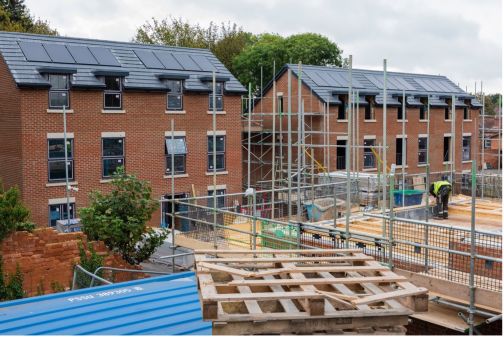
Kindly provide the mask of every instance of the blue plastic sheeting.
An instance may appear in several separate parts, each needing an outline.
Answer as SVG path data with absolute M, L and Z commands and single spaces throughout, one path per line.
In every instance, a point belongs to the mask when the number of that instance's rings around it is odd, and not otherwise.
M 212 322 L 203 322 L 194 272 L 186 272 L 177 274 L 115 284 L 0 303 L 0 335 L 39 335 L 44 334 L 61 335 L 212 335 Z

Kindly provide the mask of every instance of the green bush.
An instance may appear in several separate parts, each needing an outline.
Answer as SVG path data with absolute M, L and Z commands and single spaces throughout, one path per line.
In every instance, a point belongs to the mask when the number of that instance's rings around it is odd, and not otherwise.
M 20 193 L 19 189 L 15 187 L 5 190 L 2 183 L 0 181 L 0 242 L 11 233 L 17 230 L 26 230 L 29 228 L 33 229 L 34 225 L 28 222 L 30 211 L 21 203 Z
M 80 262 L 79 261 L 80 266 L 91 273 L 94 273 L 98 268 L 103 266 L 104 258 L 96 253 L 92 244 L 88 242 L 87 247 L 89 251 L 89 257 L 81 241 L 78 245 L 79 250 Z M 92 280 L 91 276 L 85 274 L 81 272 L 78 272 L 76 281 L 79 288 L 85 288 L 89 286 Z M 96 275 L 103 278 L 103 272 L 101 269 Z M 96 286 L 100 284 L 99 282 L 95 282 Z
M 6 277 L 3 272 L 3 261 L 0 255 L 0 301 L 5 301 L 23 298 L 25 293 L 24 292 L 23 285 L 24 279 L 20 268 L 18 264 L 16 266 L 16 272 L 8 277 L 9 281 L 7 284 L 5 283 Z
M 147 227 L 146 223 L 151 219 L 152 214 L 158 207 L 157 201 L 151 199 L 151 189 L 148 182 L 140 180 L 133 175 L 126 174 L 123 167 L 119 167 L 113 177 L 112 183 L 113 189 L 108 195 L 97 191 L 90 193 L 90 206 L 80 210 L 80 215 L 83 231 L 90 240 L 101 240 L 111 250 L 120 254 L 129 264 L 137 264 L 149 258 L 157 247 L 161 245 L 167 236 L 167 231 L 163 230 L 157 231 Z

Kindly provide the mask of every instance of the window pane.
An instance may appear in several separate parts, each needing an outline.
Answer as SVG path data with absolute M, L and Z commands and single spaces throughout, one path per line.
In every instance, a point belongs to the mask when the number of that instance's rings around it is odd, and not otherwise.
M 418 153 L 418 162 L 422 164 L 427 162 L 427 155 L 426 151 L 422 151 Z
M 67 75 L 50 75 L 49 77 L 49 81 L 51 85 L 51 90 L 59 89 L 63 89 L 64 90 L 68 89 L 68 79 Z
M 65 220 L 68 218 L 67 205 L 68 204 L 59 204 L 55 205 L 51 205 L 49 206 L 49 210 L 50 226 L 54 227 L 55 225 L 56 227 L 56 221 L 59 220 Z M 74 219 L 75 217 L 75 205 L 74 203 L 70 203 L 70 219 Z
M 216 190 L 217 199 L 216 197 L 217 204 L 217 208 L 223 208 L 226 206 L 225 203 L 225 198 L 226 190 L 224 189 L 220 189 L 222 190 Z M 214 202 L 213 195 L 214 195 L 213 190 L 209 190 L 208 192 L 208 196 L 211 198 L 208 198 L 208 207 L 213 207 Z
M 186 159 L 186 155 L 174 155 L 174 158 L 175 174 L 182 174 L 186 172 L 185 163 Z M 170 156 L 166 156 L 166 164 L 167 170 L 166 168 L 167 173 L 171 174 L 171 170 L 172 164 L 171 166 L 172 161 L 172 157 Z
M 216 152 L 221 152 L 225 151 L 225 136 L 216 136 L 216 144 L 217 144 L 216 148 Z M 208 152 L 213 152 L 213 136 L 208 136 Z
M 178 110 L 182 109 L 182 95 L 176 95 L 178 94 L 172 95 L 174 94 L 168 94 L 167 99 L 167 106 L 168 110 Z
M 105 93 L 105 108 L 121 108 L 121 94 L 119 93 Z
M 224 170 L 225 168 L 225 155 L 223 154 L 216 154 L 216 170 Z M 213 170 L 213 154 L 209 154 L 208 157 L 208 170 L 211 171 Z
M 168 80 L 167 83 L 167 88 L 169 89 L 169 93 L 172 94 L 182 93 L 182 81 L 178 80 Z
M 121 89 L 121 82 L 119 77 L 105 77 L 105 90 L 118 91 L 122 90 Z
M 113 156 L 123 156 L 124 154 L 124 145 L 123 138 L 104 138 L 102 139 L 103 147 L 103 155 L 104 157 Z
M 419 150 L 422 150 L 427 149 L 427 138 L 423 137 L 422 137 L 418 139 L 419 145 Z
M 176 155 L 182 154 L 186 154 L 187 153 L 187 149 L 185 139 L 185 137 L 174 137 L 173 141 L 171 137 L 166 137 L 165 142 L 165 154 L 171 155 L 172 153 Z
M 223 97 L 220 95 L 216 95 L 216 110 L 218 111 L 222 111 L 223 107 Z M 211 93 L 209 96 L 209 109 L 212 110 L 213 110 L 213 96 Z
M 116 158 L 112 159 L 103 159 L 103 177 L 108 177 L 112 176 L 118 167 L 123 166 L 124 166 L 124 162 L 123 158 Z
M 48 167 L 49 171 L 49 179 L 50 181 L 55 180 L 65 180 L 65 161 L 63 160 L 58 160 L 54 161 L 49 161 Z M 69 180 L 73 180 L 73 161 L 71 160 L 69 161 L 68 162 L 68 174 Z
M 50 108 L 62 108 L 63 106 L 68 107 L 69 107 L 68 98 L 68 91 L 49 91 L 49 104 Z
M 64 139 L 49 139 L 48 141 L 49 157 L 50 159 L 57 158 L 63 158 L 65 157 L 64 148 Z M 73 152 L 72 154 L 73 140 L 71 139 L 67 139 L 67 156 L 68 158 L 72 158 Z

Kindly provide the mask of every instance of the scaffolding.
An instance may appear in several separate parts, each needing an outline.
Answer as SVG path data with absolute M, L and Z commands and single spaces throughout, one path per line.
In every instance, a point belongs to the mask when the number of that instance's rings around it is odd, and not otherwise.
M 369 145 L 362 141 L 359 128 L 359 90 L 352 88 L 352 59 L 350 55 L 348 70 L 348 96 L 343 111 L 332 108 L 329 97 L 326 103 L 313 99 L 313 92 L 303 92 L 302 63 L 298 64 L 296 89 L 292 89 L 292 69 L 287 69 L 287 105 L 283 101 L 285 93 L 277 91 L 277 77 L 273 77 L 267 86 L 272 88 L 271 97 L 263 97 L 263 82 L 259 96 L 255 96 L 250 85 L 248 96 L 243 98 L 243 148 L 246 154 L 246 192 L 216 196 L 216 170 L 213 174 L 214 187 L 212 196 L 194 196 L 182 199 L 161 200 L 172 204 L 171 210 L 175 210 L 174 204 L 183 206 L 184 211 L 171 213 L 173 228 L 182 221 L 188 230 L 172 236 L 172 246 L 176 247 L 175 236 L 184 245 L 196 248 L 261 249 L 359 248 L 392 268 L 398 268 L 466 285 L 469 289 L 468 316 L 466 320 L 471 334 L 474 328 L 474 315 L 477 301 L 476 288 L 502 293 L 502 232 L 476 229 L 476 195 L 487 196 L 484 190 L 501 186 L 501 180 L 488 182 L 484 170 L 477 172 L 476 160 L 471 161 L 471 171 L 457 171 L 455 160 L 456 118 L 456 94 L 446 98 L 451 100 L 451 142 L 450 161 L 442 172 L 430 172 L 430 145 L 431 95 L 426 96 L 427 142 L 425 173 L 409 174 L 405 171 L 406 151 L 402 151 L 401 168 L 388 164 L 386 155 L 390 147 L 387 138 L 387 61 L 383 61 L 383 134 L 381 143 Z M 470 222 L 466 228 L 432 222 L 433 206 L 429 201 L 429 183 L 447 175 L 451 178 L 454 193 L 470 195 Z M 406 189 L 420 190 L 422 203 L 411 211 L 405 203 Z M 359 160 L 365 149 L 367 156 L 363 158 L 377 167 L 375 175 L 361 172 Z M 402 91 L 402 147 L 406 147 L 405 119 L 407 95 Z M 343 119 L 347 124 L 346 132 L 331 131 L 331 121 Z M 338 164 L 344 166 L 337 153 L 345 153 L 344 170 L 337 172 Z M 214 145 L 215 141 L 215 111 L 213 111 Z M 331 155 L 336 148 L 336 160 L 331 160 Z M 491 195 L 500 198 L 500 189 Z M 373 202 L 362 203 L 372 195 Z M 395 199 L 397 193 L 402 196 L 399 203 Z M 343 145 L 333 140 L 346 140 Z M 461 136 L 466 131 L 462 123 Z M 172 177 L 172 196 L 175 189 Z

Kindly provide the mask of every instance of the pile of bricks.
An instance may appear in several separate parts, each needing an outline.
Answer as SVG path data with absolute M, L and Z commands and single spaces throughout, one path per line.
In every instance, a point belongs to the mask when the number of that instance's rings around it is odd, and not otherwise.
M 46 293 L 52 293 L 55 285 L 61 286 L 67 289 L 71 287 L 73 275 L 73 265 L 80 263 L 78 243 L 82 242 L 87 251 L 87 236 L 82 233 L 60 233 L 51 228 L 40 228 L 31 232 L 16 232 L 3 240 L 0 245 L 0 254 L 3 258 L 3 269 L 5 274 L 14 274 L 18 264 L 24 277 L 23 285 L 27 297 L 39 294 L 41 288 Z M 132 269 L 133 267 L 116 254 L 112 254 L 105 246 L 103 242 L 92 242 L 94 248 L 98 255 L 104 256 L 104 265 Z M 118 275 L 114 282 L 123 281 L 120 276 L 125 277 L 129 275 Z

